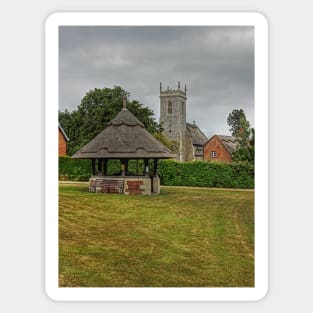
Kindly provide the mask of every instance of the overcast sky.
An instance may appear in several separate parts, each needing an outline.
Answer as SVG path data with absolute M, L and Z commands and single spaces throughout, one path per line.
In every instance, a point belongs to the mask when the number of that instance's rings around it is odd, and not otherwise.
M 112 27 L 105 26 L 89 27 L 67 26 L 60 27 L 59 48 L 59 74 L 60 80 L 59 109 L 63 111 L 66 107 L 70 111 L 77 108 L 82 98 L 90 89 L 107 87 L 120 86 L 131 93 L 130 99 L 138 100 L 153 110 L 157 121 L 159 121 L 159 85 L 162 81 L 163 88 L 176 88 L 179 80 L 182 86 L 187 85 L 187 121 L 191 122 L 195 120 L 198 125 L 209 138 L 214 134 L 229 134 L 229 128 L 226 121 L 228 114 L 235 108 L 243 108 L 248 119 L 254 127 L 254 32 L 253 27 Z

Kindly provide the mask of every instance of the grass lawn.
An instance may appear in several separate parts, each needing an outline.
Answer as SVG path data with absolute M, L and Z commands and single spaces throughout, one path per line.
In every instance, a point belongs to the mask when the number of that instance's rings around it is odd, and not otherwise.
M 61 184 L 59 188 L 59 286 L 64 287 L 254 287 L 254 191 L 213 190 L 197 188 L 161 187 L 161 194 L 157 196 L 130 196 L 89 193 L 87 184 L 67 185 Z

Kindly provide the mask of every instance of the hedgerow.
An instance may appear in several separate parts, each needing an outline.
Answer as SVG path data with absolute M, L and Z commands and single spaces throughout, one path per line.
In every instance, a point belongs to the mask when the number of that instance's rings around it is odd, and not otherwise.
M 254 188 L 254 165 L 247 162 L 233 162 L 227 163 L 207 161 L 199 161 L 182 163 L 170 160 L 165 160 L 160 162 L 158 172 L 161 180 L 161 184 L 169 186 L 173 185 L 180 186 L 210 187 L 229 188 Z
M 247 162 L 233 162 L 227 163 L 207 161 L 179 162 L 172 160 L 160 160 L 158 163 L 158 172 L 162 185 L 173 186 L 215 187 L 220 188 L 254 188 L 254 165 Z M 85 160 L 73 159 L 69 157 L 59 157 L 59 180 L 88 181 L 91 174 L 91 160 Z M 129 162 L 129 171 L 135 174 L 143 174 L 143 161 L 135 161 L 133 160 Z M 108 165 L 108 174 L 113 175 L 119 172 L 119 160 L 109 160 Z M 150 169 L 152 174 L 153 165 L 150 161 Z

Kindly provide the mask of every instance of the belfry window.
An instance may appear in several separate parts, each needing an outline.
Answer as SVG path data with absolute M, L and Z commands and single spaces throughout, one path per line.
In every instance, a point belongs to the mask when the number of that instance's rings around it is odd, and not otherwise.
M 172 114 L 172 102 L 170 101 L 168 101 L 168 114 Z

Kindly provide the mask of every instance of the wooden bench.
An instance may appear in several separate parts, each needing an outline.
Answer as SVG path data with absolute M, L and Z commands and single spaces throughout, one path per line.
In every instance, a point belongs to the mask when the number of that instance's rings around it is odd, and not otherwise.
M 120 179 L 121 180 L 96 179 L 95 182 L 95 188 L 100 187 L 101 187 L 101 192 L 108 193 L 114 193 L 123 194 L 124 192 L 124 180 Z

